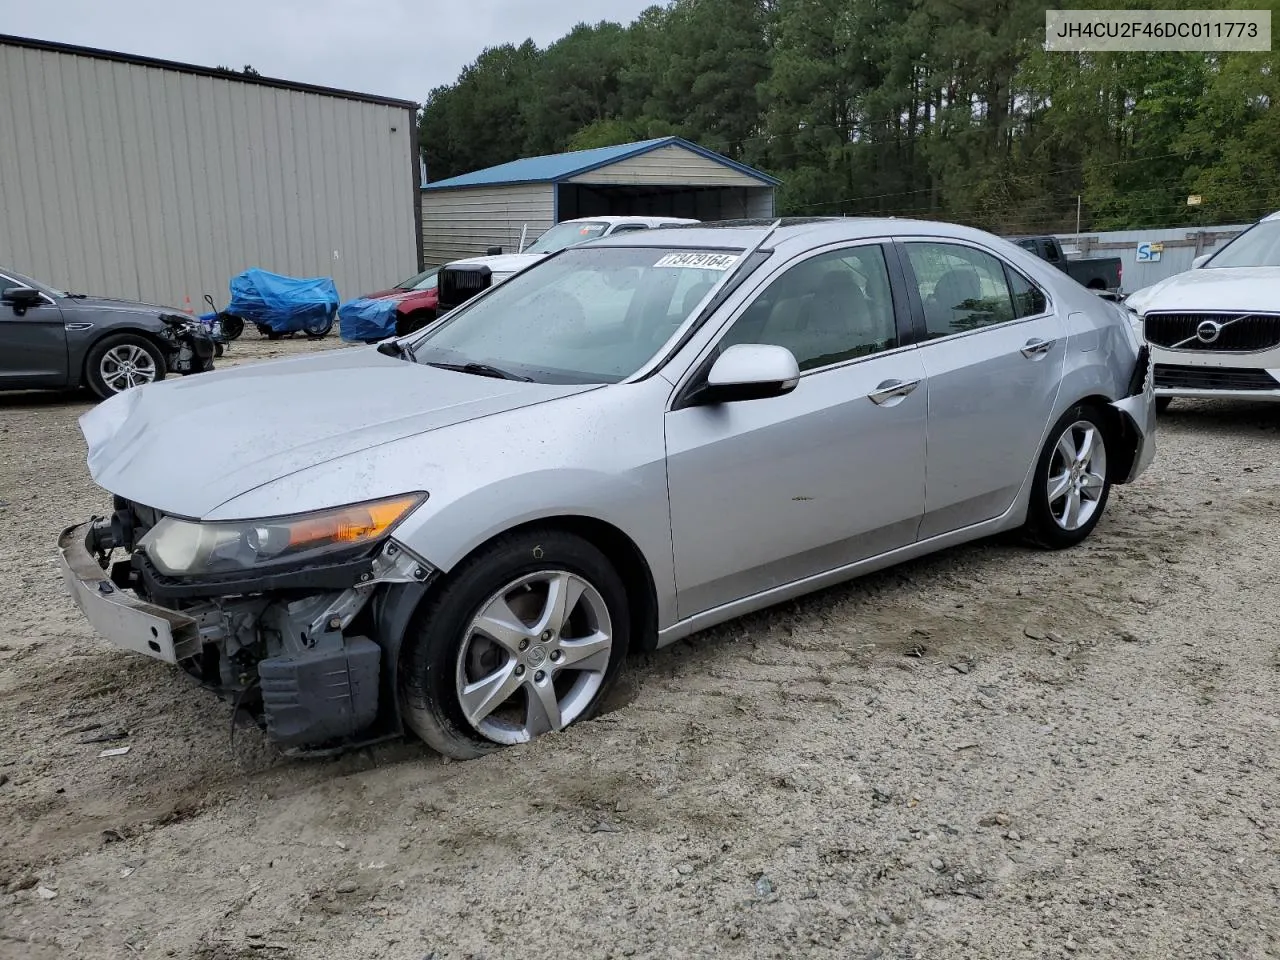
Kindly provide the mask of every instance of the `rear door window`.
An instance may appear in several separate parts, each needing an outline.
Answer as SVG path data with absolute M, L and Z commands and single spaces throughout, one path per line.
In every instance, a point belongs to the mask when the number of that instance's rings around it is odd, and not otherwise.
M 1003 262 L 991 254 L 965 245 L 931 241 L 908 241 L 904 245 L 924 311 L 928 339 L 943 337 L 1010 321 L 1015 318 L 1013 299 L 1006 276 Z

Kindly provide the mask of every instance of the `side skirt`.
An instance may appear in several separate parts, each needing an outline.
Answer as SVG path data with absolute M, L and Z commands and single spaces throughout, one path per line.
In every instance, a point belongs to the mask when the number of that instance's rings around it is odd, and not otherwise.
M 1026 517 L 1026 484 L 1006 513 L 989 520 L 914 543 L 880 555 L 855 562 L 736 601 L 713 608 L 677 622 L 659 632 L 657 645 L 659 649 L 695 633 L 735 618 L 946 548 L 1000 533 L 1018 527 Z

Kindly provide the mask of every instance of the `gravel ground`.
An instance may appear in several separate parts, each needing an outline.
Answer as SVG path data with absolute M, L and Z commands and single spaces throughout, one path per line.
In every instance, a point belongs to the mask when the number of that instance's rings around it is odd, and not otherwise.
M 999 542 L 959 548 L 720 627 L 633 663 L 611 709 L 597 721 L 478 762 L 449 764 L 407 741 L 331 761 L 284 761 L 252 729 L 230 736 L 230 709 L 162 664 L 110 651 L 64 596 L 51 555 L 60 528 L 108 506 L 87 475 L 76 417 L 88 407 L 80 397 L 0 396 L 0 582 L 14 607 L 0 634 L 0 957 L 25 958 L 195 957 L 199 960 L 602 957 L 1245 958 L 1280 957 L 1280 632 L 1276 627 L 1275 552 L 1280 540 L 1280 407 L 1180 402 L 1163 421 L 1158 462 L 1137 485 L 1116 490 L 1105 522 L 1081 549 L 1050 555 Z M 339 345 L 259 341 L 249 332 L 228 363 Z M 128 745 L 128 755 L 99 759 L 102 748 Z

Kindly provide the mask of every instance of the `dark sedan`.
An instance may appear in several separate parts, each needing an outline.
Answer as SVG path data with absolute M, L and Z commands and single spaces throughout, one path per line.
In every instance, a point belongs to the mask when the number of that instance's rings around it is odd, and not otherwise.
M 73 389 L 86 386 L 102 399 L 130 388 L 163 379 L 167 373 L 189 374 L 213 369 L 214 344 L 203 325 L 166 307 L 129 301 L 98 298 L 64 292 L 0 266 L 0 390 L 41 389 Z

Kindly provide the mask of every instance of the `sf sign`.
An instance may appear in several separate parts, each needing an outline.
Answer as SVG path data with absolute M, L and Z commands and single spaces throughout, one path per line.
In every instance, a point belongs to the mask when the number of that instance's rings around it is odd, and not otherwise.
M 1154 242 L 1142 242 L 1137 245 L 1136 252 L 1136 261 L 1139 263 L 1155 263 L 1160 261 L 1163 251 L 1164 243 Z

